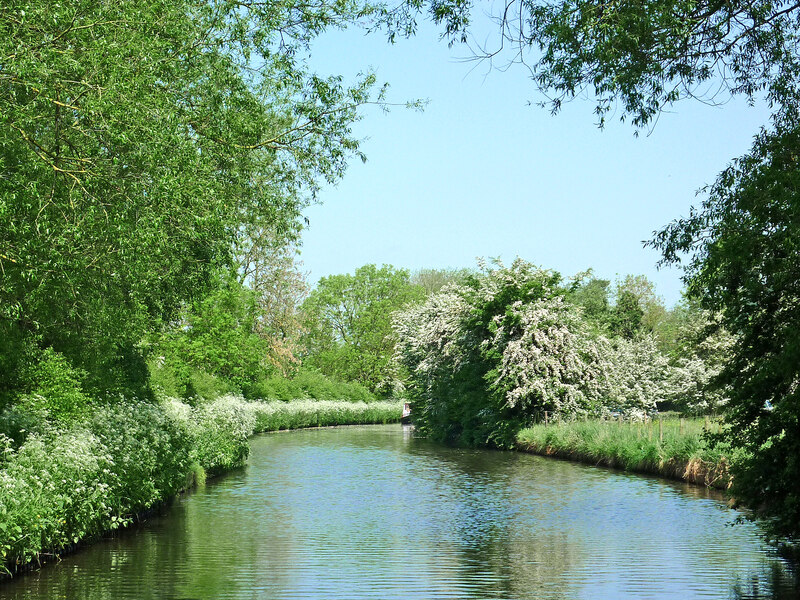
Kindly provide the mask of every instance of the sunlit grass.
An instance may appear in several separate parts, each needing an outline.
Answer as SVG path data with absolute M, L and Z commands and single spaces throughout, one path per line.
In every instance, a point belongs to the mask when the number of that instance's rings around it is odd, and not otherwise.
M 672 418 L 639 423 L 594 420 L 544 424 L 537 424 L 518 433 L 518 448 L 538 454 L 554 456 L 631 471 L 649 473 L 717 487 L 725 487 L 728 482 L 728 459 L 720 448 L 712 448 L 708 442 L 707 433 L 717 431 L 719 424 L 703 419 L 685 419 Z
M 334 401 L 294 400 L 289 402 L 258 402 L 250 403 L 256 416 L 255 432 L 323 426 L 365 424 L 383 424 L 401 421 L 402 402 L 392 401 L 360 402 Z

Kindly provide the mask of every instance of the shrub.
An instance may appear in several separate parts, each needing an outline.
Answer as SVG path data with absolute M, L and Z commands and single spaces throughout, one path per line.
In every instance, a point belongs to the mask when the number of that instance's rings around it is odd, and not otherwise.
M 196 424 L 192 456 L 196 462 L 212 475 L 243 464 L 249 453 L 248 437 L 254 432 L 256 418 L 252 406 L 240 398 L 232 396 L 225 396 L 207 404 L 202 404 L 193 411 L 192 418 Z

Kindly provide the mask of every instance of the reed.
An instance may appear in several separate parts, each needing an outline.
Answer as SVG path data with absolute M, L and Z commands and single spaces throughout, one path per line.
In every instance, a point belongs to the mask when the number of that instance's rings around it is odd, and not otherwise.
M 697 484 L 726 489 L 730 484 L 729 459 L 721 448 L 712 448 L 708 442 L 708 433 L 716 431 L 717 423 L 703 419 L 682 419 L 672 418 L 642 422 L 623 422 L 604 420 L 594 420 L 534 425 L 521 431 L 517 438 L 516 449 L 537 454 L 557 457 L 634 472 L 652 474 Z

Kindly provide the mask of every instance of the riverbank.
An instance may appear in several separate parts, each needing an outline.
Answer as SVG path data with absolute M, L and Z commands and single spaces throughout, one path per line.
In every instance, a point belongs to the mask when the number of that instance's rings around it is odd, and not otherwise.
M 579 421 L 566 423 L 538 424 L 523 430 L 517 435 L 516 450 L 547 456 L 561 458 L 638 473 L 655 475 L 675 480 L 726 490 L 730 483 L 729 460 L 720 450 L 710 448 L 705 439 L 707 423 L 702 419 L 665 419 L 641 423 L 609 421 Z
M 0 581 L 30 565 L 37 565 L 119 528 L 132 524 L 138 517 L 209 477 L 243 465 L 249 453 L 248 437 L 261 432 L 319 426 L 399 422 L 403 405 L 398 402 L 349 402 L 300 400 L 288 402 L 249 402 L 235 396 L 226 396 L 193 406 L 171 397 L 156 404 L 136 401 L 98 408 L 86 419 L 58 429 L 43 424 L 26 432 L 24 442 L 15 446 L 6 436 L 0 436 Z

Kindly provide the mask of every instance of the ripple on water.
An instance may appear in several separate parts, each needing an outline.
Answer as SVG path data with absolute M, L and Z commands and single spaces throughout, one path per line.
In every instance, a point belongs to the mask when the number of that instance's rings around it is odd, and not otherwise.
M 777 581 L 770 573 L 783 565 L 765 549 L 753 525 L 728 526 L 735 516 L 718 497 L 698 497 L 681 485 L 522 454 L 450 449 L 404 436 L 399 425 L 302 431 L 255 437 L 249 465 L 176 502 L 166 515 L 151 520 L 143 529 L 103 542 L 44 570 L 0 588 L 0 598 L 114 600 L 296 599 L 300 600 L 411 599 L 505 600 L 729 598 L 796 598 L 788 588 L 772 593 Z

